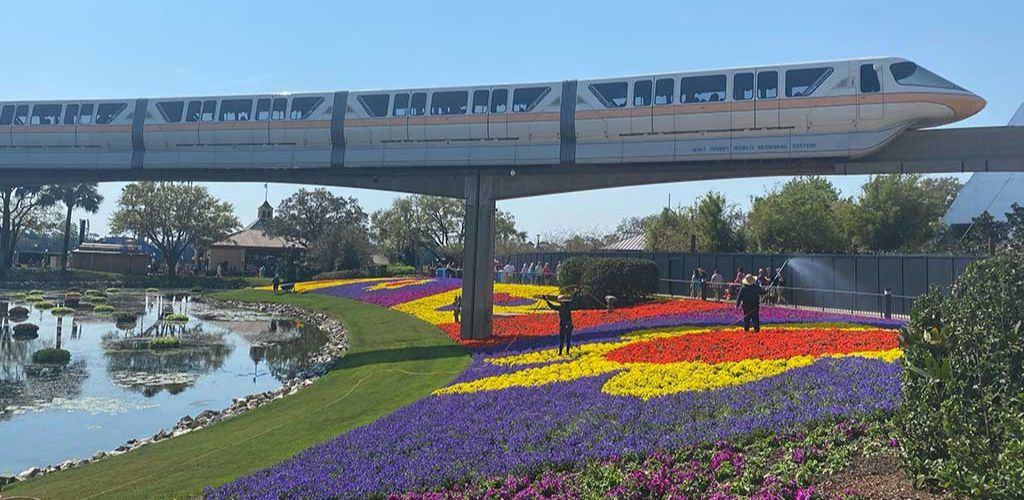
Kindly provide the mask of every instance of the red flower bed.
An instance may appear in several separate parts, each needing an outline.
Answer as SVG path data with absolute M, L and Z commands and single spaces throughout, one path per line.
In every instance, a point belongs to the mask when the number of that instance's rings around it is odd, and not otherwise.
M 735 330 L 717 331 L 652 340 L 631 344 L 609 352 L 605 357 L 610 360 L 625 363 L 671 363 L 684 361 L 709 363 L 732 362 L 748 359 L 784 359 L 797 356 L 815 356 L 895 349 L 898 345 L 894 331 L 881 329 L 859 330 L 848 330 L 809 328 L 791 329 L 767 328 L 758 333 Z
M 642 319 L 656 316 L 693 314 L 730 308 L 732 304 L 689 300 L 675 300 L 666 302 L 654 302 L 616 310 L 610 313 L 604 310 L 580 310 L 573 313 L 574 326 L 577 331 L 610 323 Z M 460 341 L 460 325 L 452 322 L 438 326 L 453 339 L 470 346 L 499 344 L 507 342 L 516 337 L 532 337 L 558 334 L 558 316 L 552 312 L 539 314 L 524 314 L 511 316 L 495 315 L 493 319 L 492 338 L 486 341 Z

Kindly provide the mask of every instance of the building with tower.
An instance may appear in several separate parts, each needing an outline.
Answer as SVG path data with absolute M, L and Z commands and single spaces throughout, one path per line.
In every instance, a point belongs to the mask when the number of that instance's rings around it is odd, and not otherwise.
M 298 247 L 282 238 L 270 234 L 274 208 L 266 201 L 257 209 L 258 219 L 244 229 L 210 245 L 207 250 L 207 259 L 209 270 L 215 272 L 220 267 L 224 273 L 231 275 L 259 275 L 262 268 L 265 276 L 272 276 L 277 268 L 279 259 L 286 258 L 289 251 Z

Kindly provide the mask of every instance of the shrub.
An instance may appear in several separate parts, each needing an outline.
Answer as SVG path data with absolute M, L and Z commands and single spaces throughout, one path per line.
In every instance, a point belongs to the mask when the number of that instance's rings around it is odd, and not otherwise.
M 29 309 L 23 306 L 14 306 L 8 310 L 8 315 L 11 317 L 27 317 L 29 314 Z
M 10 295 L 10 298 L 14 300 L 22 300 L 26 298 L 28 294 L 20 292 L 18 293 L 14 293 Z
M 312 277 L 312 280 L 329 280 L 344 279 L 365 278 L 370 275 L 365 270 L 352 269 L 348 270 L 343 270 L 326 272 L 317 274 Z
M 915 305 L 910 322 L 900 335 L 904 356 L 901 380 L 903 402 L 897 416 L 906 467 L 917 483 L 944 487 L 958 496 L 976 498 L 1015 498 L 1024 488 L 1024 422 L 1021 418 L 1024 413 L 1024 298 L 1024 258 L 1004 256 L 977 262 L 968 267 L 947 299 L 934 289 L 919 299 Z
M 99 297 L 103 297 L 103 298 L 107 297 L 107 293 L 99 290 L 90 289 L 85 292 L 85 295 L 92 298 L 94 300 Z
M 93 311 L 99 313 L 112 312 L 116 309 L 112 306 L 107 304 L 100 304 L 94 306 Z
M 14 325 L 13 330 L 13 336 L 17 338 L 34 338 L 38 336 L 38 332 L 39 328 L 37 325 L 30 323 L 23 323 Z
M 51 314 L 58 316 L 73 314 L 75 310 L 70 307 L 56 307 L 51 310 Z
M 121 292 L 121 289 L 113 287 L 109 288 L 108 288 L 104 291 L 108 294 L 116 294 Z
M 29 290 L 28 295 L 44 295 L 46 292 L 44 290 L 38 289 L 34 289 L 30 291 Z
M 45 348 L 31 354 L 33 363 L 42 364 L 48 364 L 67 365 L 70 361 L 71 355 L 69 351 L 63 349 Z
M 186 322 L 190 319 L 186 314 L 178 313 L 173 313 L 168 315 L 163 318 L 164 321 L 173 322 Z
M 153 293 L 158 292 L 161 290 L 158 288 L 153 287 L 149 287 L 145 289 L 145 292 L 149 293 Z
M 180 347 L 180 342 L 177 337 L 169 336 L 162 336 L 160 337 L 156 337 L 150 340 L 149 344 L 149 348 L 154 349 L 168 349 Z
M 605 307 L 604 297 L 608 295 L 616 296 L 619 305 L 630 305 L 644 300 L 656 292 L 658 283 L 658 271 L 654 262 L 645 259 L 623 258 L 577 257 L 565 262 L 558 276 L 559 286 L 565 293 L 579 288 L 584 307 Z
M 73 291 L 69 291 L 64 294 L 65 300 L 72 299 L 81 299 L 82 295 L 81 293 Z
M 33 302 L 33 306 L 37 309 L 44 310 L 52 309 L 56 306 L 53 302 L 44 300 Z

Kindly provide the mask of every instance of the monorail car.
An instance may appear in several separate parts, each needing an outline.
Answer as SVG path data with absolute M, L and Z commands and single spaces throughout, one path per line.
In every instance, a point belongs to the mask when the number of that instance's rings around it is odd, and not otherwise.
M 879 149 L 904 130 L 942 125 L 967 118 L 985 107 L 984 99 L 910 61 L 887 57 L 603 79 L 450 88 L 120 100 L 84 100 L 33 102 L 0 102 L 0 168 L 89 168 L 96 169 L 420 167 L 617 164 L 711 160 L 863 156 Z

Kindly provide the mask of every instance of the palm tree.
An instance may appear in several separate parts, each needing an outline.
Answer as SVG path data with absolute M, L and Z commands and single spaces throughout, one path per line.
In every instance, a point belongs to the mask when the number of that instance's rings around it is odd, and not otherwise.
M 75 183 L 73 184 L 66 184 L 50 185 L 45 188 L 45 195 L 53 201 L 62 203 L 66 209 L 62 256 L 61 260 L 62 272 L 67 270 L 72 214 L 74 209 L 78 208 L 91 213 L 97 213 L 104 197 L 99 194 L 95 183 Z

